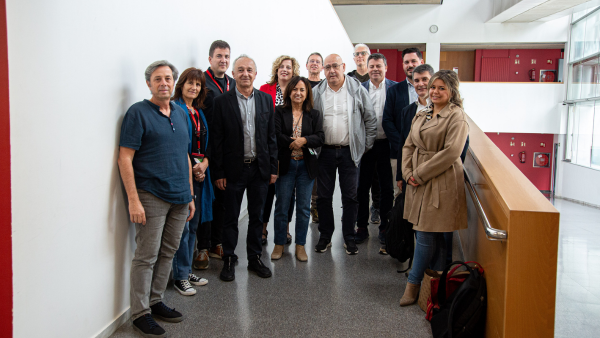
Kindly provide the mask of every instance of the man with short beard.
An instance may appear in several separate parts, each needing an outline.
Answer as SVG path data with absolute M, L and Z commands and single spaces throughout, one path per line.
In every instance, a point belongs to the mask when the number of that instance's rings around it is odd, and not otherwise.
M 204 72 L 206 80 L 206 86 L 209 90 L 205 102 L 206 107 L 205 112 L 204 111 L 210 131 L 212 127 L 213 117 L 213 100 L 236 86 L 235 80 L 224 73 L 228 70 L 230 62 L 230 47 L 228 43 L 222 40 L 216 40 L 211 45 L 209 49 L 209 59 L 210 67 Z M 210 260 L 209 256 L 214 258 L 221 259 L 223 255 L 222 240 L 222 232 L 224 213 L 224 192 L 218 189 L 214 189 L 215 199 L 213 203 L 213 220 L 210 222 L 205 222 L 200 224 L 197 231 L 197 244 L 198 254 L 193 263 L 194 269 L 203 270 L 208 269 Z
M 394 189 L 394 196 L 398 196 L 400 192 L 399 188 L 395 185 L 397 169 L 397 159 L 402 148 L 401 139 L 401 132 L 404 128 L 401 113 L 404 108 L 417 100 L 418 96 L 413 85 L 412 75 L 415 68 L 424 63 L 422 53 L 416 48 L 408 48 L 402 51 L 403 65 L 403 69 L 406 75 L 406 80 L 399 83 L 388 90 L 384 109 L 382 126 L 389 141 L 391 146 L 390 160 L 392 168 Z M 410 128 L 410 120 L 407 128 Z

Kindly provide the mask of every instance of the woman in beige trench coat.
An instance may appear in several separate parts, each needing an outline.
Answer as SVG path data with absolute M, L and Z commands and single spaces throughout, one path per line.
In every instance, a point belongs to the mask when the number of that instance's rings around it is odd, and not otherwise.
M 446 253 L 443 233 L 467 228 L 467 214 L 463 167 L 460 157 L 468 134 L 468 126 L 459 91 L 459 79 L 454 71 L 442 70 L 433 75 L 428 85 L 429 95 L 432 105 L 418 112 L 412 121 L 411 130 L 402 150 L 402 175 L 407 184 L 405 199 L 404 218 L 412 223 L 417 237 L 412 268 L 404 294 L 400 302 L 401 306 L 413 304 L 416 300 L 425 269 L 429 267 L 439 271 L 444 268 Z

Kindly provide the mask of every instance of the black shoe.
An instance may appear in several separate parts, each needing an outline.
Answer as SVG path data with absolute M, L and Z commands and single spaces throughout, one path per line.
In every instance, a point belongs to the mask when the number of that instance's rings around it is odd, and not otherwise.
M 151 306 L 150 307 L 152 312 L 152 316 L 167 322 L 181 322 L 183 319 L 183 315 L 179 312 L 174 309 L 167 307 L 162 301 Z
M 222 270 L 220 274 L 220 279 L 223 281 L 233 281 L 235 278 L 235 260 L 231 257 L 227 257 L 222 260 L 224 260 L 224 264 Z
M 272 274 L 269 268 L 265 266 L 261 260 L 260 261 L 260 256 L 257 256 L 257 258 L 251 259 L 248 264 L 248 270 L 256 272 L 257 275 L 262 278 L 268 278 L 272 276 Z
M 367 240 L 369 238 L 369 234 L 367 229 L 358 229 L 358 230 L 355 236 L 355 242 L 356 244 L 360 244 Z
M 344 246 L 345 250 L 346 248 L 346 253 L 349 255 L 354 255 L 358 253 L 358 248 L 356 245 L 356 244 L 355 240 L 346 240 Z
M 321 253 L 326 252 L 328 247 L 329 247 L 332 245 L 330 239 L 320 238 L 318 243 L 315 247 L 315 251 Z
M 141 317 L 140 317 L 133 321 L 133 328 L 144 337 L 166 337 L 166 331 L 160 326 L 156 322 L 153 318 L 151 314 L 147 314 Z

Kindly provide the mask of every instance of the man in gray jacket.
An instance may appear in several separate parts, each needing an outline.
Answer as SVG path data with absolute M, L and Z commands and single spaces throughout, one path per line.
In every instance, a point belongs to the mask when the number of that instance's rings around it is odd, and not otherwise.
M 356 79 L 344 75 L 345 65 L 339 55 L 333 54 L 324 59 L 324 71 L 326 78 L 320 84 L 313 88 L 314 108 L 323 113 L 323 128 L 325 135 L 325 144 L 318 151 L 319 174 L 317 181 L 317 190 L 318 194 L 317 207 L 320 221 L 319 225 L 320 237 L 319 241 L 315 248 L 316 252 L 325 252 L 331 244 L 331 238 L 335 228 L 332 204 L 332 199 L 335 187 L 336 169 L 339 174 L 339 179 L 342 196 L 343 213 L 342 230 L 347 254 L 352 255 L 359 253 L 355 241 L 355 226 L 358 208 L 357 191 L 360 161 L 364 153 L 372 148 L 376 137 L 377 129 L 377 120 L 369 94 Z

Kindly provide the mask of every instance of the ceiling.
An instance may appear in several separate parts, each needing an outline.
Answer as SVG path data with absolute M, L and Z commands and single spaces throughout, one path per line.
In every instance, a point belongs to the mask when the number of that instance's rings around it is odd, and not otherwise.
M 568 10 L 583 3 L 590 1 L 588 0 L 519 0 L 515 1 L 499 0 L 494 0 L 496 9 L 493 17 L 486 22 L 491 23 L 528 23 L 549 18 L 555 19 L 570 14 Z
M 331 0 L 332 5 L 373 5 L 396 4 L 400 4 L 404 5 L 413 4 L 436 4 L 441 5 L 444 0 Z

